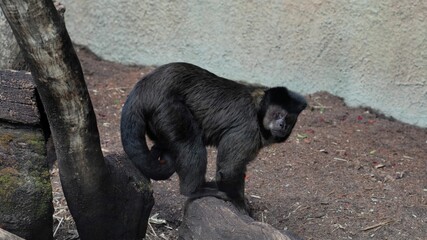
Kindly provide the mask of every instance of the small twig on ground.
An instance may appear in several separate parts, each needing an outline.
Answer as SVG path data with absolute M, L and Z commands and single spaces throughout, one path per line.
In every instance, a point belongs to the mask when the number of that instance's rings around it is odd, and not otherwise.
M 152 235 L 156 236 L 154 237 L 158 237 L 158 236 L 155 231 L 150 222 L 148 222 L 148 226 L 149 226 L 152 233 Z
M 326 106 L 321 103 L 316 99 L 314 99 L 314 102 L 318 105 L 312 106 L 310 106 L 314 109 L 320 109 L 321 113 L 322 111 L 323 113 L 324 109 L 332 109 L 332 107 L 328 106 Z
M 330 109 L 333 107 L 325 106 L 312 106 L 312 108 L 317 109 Z
M 115 87 L 113 88 L 107 88 L 106 90 L 108 91 L 115 90 L 119 91 L 123 93 L 125 89 L 126 90 L 131 88 L 129 87 Z
M 167 224 L 167 221 L 163 219 L 158 218 L 159 214 L 160 213 L 156 213 L 149 218 L 149 222 L 155 224 Z
M 373 229 L 377 229 L 376 230 L 392 222 L 395 222 L 392 220 L 386 220 L 388 221 L 381 222 L 377 224 L 374 224 L 374 225 L 363 228 L 362 227 L 362 231 L 368 231 Z
M 335 157 L 334 160 L 341 161 L 348 162 L 348 160 L 340 158 Z
M 60 218 L 60 220 L 53 234 L 54 238 L 56 235 L 56 234 L 60 227 L 64 219 L 65 218 Z
M 257 195 L 250 195 L 250 197 L 258 199 L 261 199 L 261 197 Z
M 339 229 L 345 230 L 346 228 L 340 224 L 334 224 L 334 226 L 335 228 L 331 231 L 334 232 Z
M 302 207 L 302 205 L 298 205 L 293 211 L 289 212 L 287 217 L 285 218 L 289 218 L 291 215 L 291 214 L 295 213 L 298 209 Z

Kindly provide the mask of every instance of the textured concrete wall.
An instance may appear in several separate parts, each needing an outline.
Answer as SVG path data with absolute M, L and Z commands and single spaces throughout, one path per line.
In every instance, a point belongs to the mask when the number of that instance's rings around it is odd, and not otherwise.
M 169 1 L 149 0 L 144 1 L 134 0 L 63 0 L 67 8 L 66 17 L 67 27 L 74 41 L 87 46 L 102 58 L 124 63 L 149 64 L 161 64 L 173 61 L 185 61 L 197 64 L 225 77 L 272 85 L 286 85 L 292 89 L 306 93 L 325 90 L 345 98 L 347 104 L 369 106 L 405 122 L 427 127 L 427 0 L 339 0 L 335 1 L 319 0 L 277 0 L 263 1 L 233 0 L 202 1 L 192 0 Z

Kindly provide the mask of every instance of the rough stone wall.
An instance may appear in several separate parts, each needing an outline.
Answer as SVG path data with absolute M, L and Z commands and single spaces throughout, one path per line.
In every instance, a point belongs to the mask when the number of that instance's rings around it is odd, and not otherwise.
M 257 1 L 237 0 L 202 1 L 190 0 L 173 1 L 103 0 L 64 0 L 66 7 L 66 24 L 73 40 L 88 47 L 102 58 L 129 64 L 161 64 L 174 61 L 185 61 L 197 64 L 225 77 L 270 85 L 285 85 L 295 90 L 307 93 L 324 90 L 343 97 L 349 105 L 369 106 L 405 122 L 427 127 L 427 0 L 385 0 L 377 1 L 355 0 L 304 0 L 300 1 L 286 0 Z

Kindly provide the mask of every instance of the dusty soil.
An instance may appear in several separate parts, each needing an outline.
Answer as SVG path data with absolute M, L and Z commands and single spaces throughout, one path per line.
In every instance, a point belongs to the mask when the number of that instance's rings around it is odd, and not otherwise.
M 256 160 L 249 165 L 246 192 L 257 220 L 268 223 L 279 229 L 287 229 L 306 239 L 427 239 L 427 130 L 398 122 L 380 115 L 369 109 L 347 107 L 341 98 L 322 92 L 307 96 L 310 106 L 300 117 L 292 135 L 286 143 L 270 146 L 261 151 Z M 106 155 L 123 151 L 120 143 L 119 122 L 121 107 L 128 93 L 137 80 L 154 68 L 134 66 L 126 66 L 101 60 L 84 49 L 77 49 L 97 116 L 103 150 Z M 178 193 L 177 177 L 173 176 L 172 180 L 153 182 L 156 204 L 151 214 L 158 214 L 157 219 L 166 220 L 166 224 L 152 224 L 146 239 L 177 239 L 177 229 L 182 219 L 182 211 L 185 198 Z M 55 217 L 56 239 L 77 239 L 76 231 L 62 195 L 57 175 L 57 169 L 52 169 L 56 210 Z M 215 148 L 209 148 L 209 179 L 213 176 L 215 156 Z

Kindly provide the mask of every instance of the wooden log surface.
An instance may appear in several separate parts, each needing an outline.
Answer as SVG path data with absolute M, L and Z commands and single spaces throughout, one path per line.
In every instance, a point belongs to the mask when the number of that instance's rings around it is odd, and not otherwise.
M 24 240 L 24 239 L 5 230 L 1 228 L 0 229 L 0 240 Z
M 179 239 L 188 240 L 194 240 L 198 239 L 211 240 L 229 239 L 238 240 L 298 240 L 300 238 L 287 231 L 280 231 L 265 223 L 257 222 L 249 216 L 241 213 L 230 203 L 214 197 L 206 197 L 186 203 L 183 222 L 180 227 L 179 232 Z
M 40 114 L 37 105 L 35 85 L 33 83 L 31 73 L 24 71 L 4 70 L 0 70 L 0 120 L 4 120 L 9 122 L 36 125 L 40 123 Z

